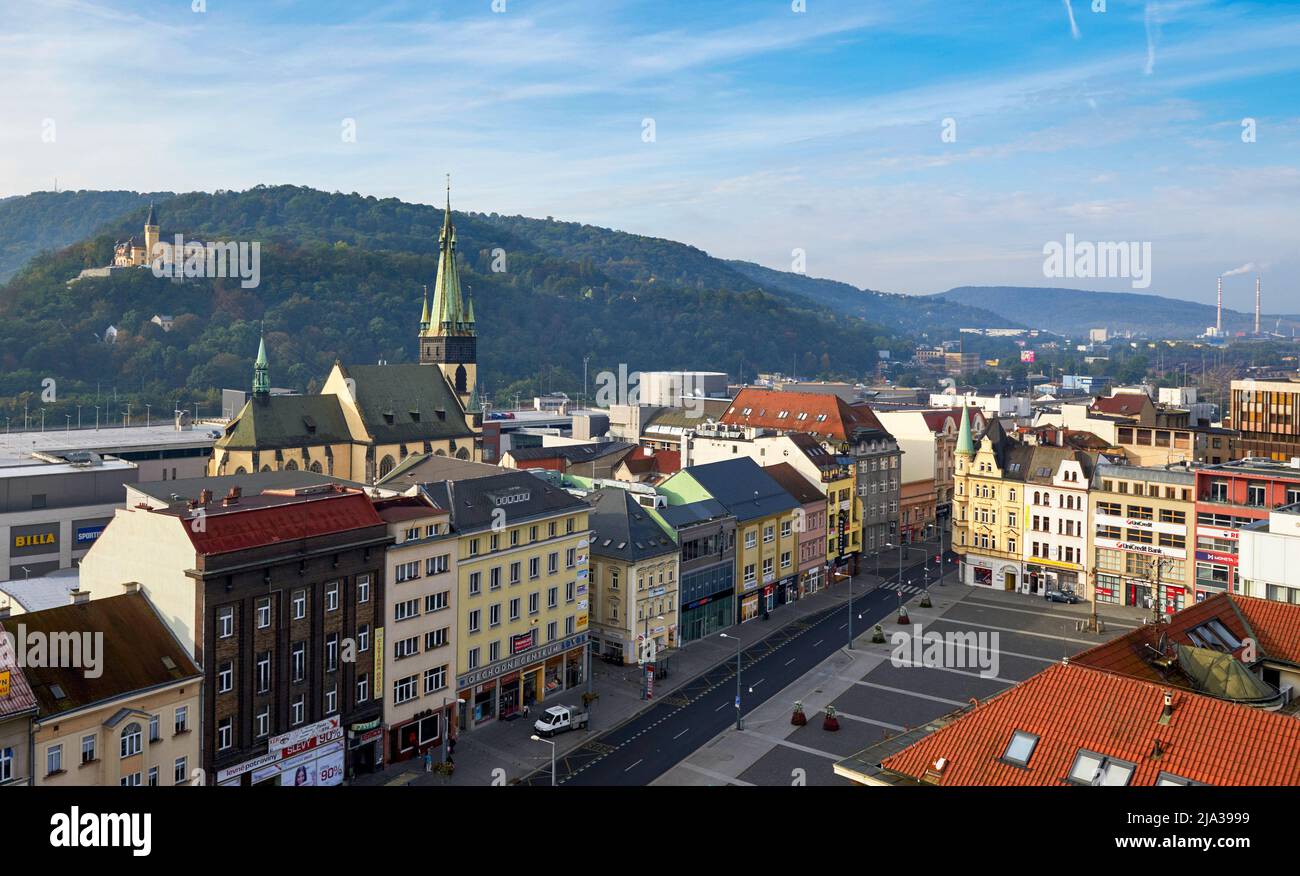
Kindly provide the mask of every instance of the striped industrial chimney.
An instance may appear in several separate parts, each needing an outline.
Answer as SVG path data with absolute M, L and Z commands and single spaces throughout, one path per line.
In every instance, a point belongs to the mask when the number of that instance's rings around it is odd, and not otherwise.
M 1254 332 L 1256 336 L 1260 335 L 1261 301 L 1261 282 L 1259 276 L 1257 276 L 1255 294 L 1255 309 Z
M 1216 334 L 1222 334 L 1222 280 L 1220 276 L 1218 283 L 1216 317 Z

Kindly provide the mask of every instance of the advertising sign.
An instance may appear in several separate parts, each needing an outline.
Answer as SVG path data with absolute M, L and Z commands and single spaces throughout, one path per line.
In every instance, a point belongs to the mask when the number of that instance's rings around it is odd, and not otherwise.
M 1022 350 L 1020 353 L 1020 361 L 1023 363 L 1034 363 L 1036 360 L 1036 352 L 1032 350 Z
M 15 526 L 10 529 L 11 555 L 15 557 L 59 552 L 59 533 L 60 525 L 57 521 L 49 523 L 20 526 Z

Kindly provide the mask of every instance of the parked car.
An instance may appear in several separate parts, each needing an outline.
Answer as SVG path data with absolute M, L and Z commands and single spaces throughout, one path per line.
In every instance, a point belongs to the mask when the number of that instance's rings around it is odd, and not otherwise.
M 1083 601 L 1074 591 L 1057 590 L 1046 590 L 1044 594 L 1045 601 L 1058 602 L 1070 604 L 1077 604 Z
M 580 711 L 574 707 L 566 706 L 554 706 L 547 709 L 545 713 L 534 723 L 534 728 L 540 736 L 549 737 L 560 732 L 586 727 L 589 719 L 589 713 Z

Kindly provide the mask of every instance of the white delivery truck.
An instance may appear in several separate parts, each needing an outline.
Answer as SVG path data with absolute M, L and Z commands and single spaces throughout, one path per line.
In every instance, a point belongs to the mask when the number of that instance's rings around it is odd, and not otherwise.
M 557 733 L 586 727 L 589 720 L 589 712 L 578 711 L 575 707 L 565 706 L 554 706 L 547 709 L 534 724 L 534 728 L 539 735 L 546 737 L 552 736 Z

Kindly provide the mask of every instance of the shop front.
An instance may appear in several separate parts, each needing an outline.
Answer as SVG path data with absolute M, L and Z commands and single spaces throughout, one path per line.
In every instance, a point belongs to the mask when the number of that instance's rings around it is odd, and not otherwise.
M 760 603 L 761 593 L 756 590 L 742 596 L 739 607 L 740 611 L 739 622 L 744 623 L 750 621 L 758 617 L 760 610 Z
M 1028 562 L 1025 567 L 1021 585 L 1021 591 L 1029 594 L 1040 595 L 1049 590 L 1068 592 L 1077 592 L 1080 579 L 1079 570 L 1064 568 L 1042 563 Z
M 442 716 L 436 711 L 430 710 L 414 716 L 411 720 L 395 726 L 389 730 L 389 761 L 396 762 L 422 756 L 426 750 L 432 748 L 439 759 L 442 742 Z
M 686 642 L 698 640 L 731 626 L 735 615 L 735 597 L 732 589 L 729 588 L 721 592 L 692 601 L 683 605 L 679 613 L 680 620 L 681 642 Z
M 531 631 L 512 645 L 520 651 L 511 657 L 458 676 L 457 683 L 460 699 L 469 705 L 461 711 L 460 728 L 467 731 L 491 720 L 510 718 L 553 695 L 582 684 L 586 676 L 585 654 L 589 635 L 585 631 L 541 647 L 531 647 Z
M 1000 590 L 1013 591 L 1018 589 L 1018 583 L 1023 577 L 1020 565 L 992 558 L 968 554 L 961 558 L 959 580 L 969 585 Z
M 819 565 L 804 571 L 801 576 L 798 586 L 800 596 L 807 596 L 815 593 L 822 589 L 822 579 L 823 567 Z
M 1119 575 L 1097 574 L 1094 592 L 1094 599 L 1099 603 L 1121 604 L 1123 596 L 1123 586 Z
M 347 741 L 338 715 L 269 739 L 267 753 L 217 771 L 216 781 L 219 786 L 334 786 L 342 784 L 345 774 L 345 757 Z M 372 741 L 382 743 L 382 729 L 376 724 L 379 734 Z
M 377 718 L 369 722 L 355 723 L 349 726 L 347 736 L 351 768 L 353 775 L 377 771 L 382 768 L 384 761 L 384 732 L 381 719 Z

